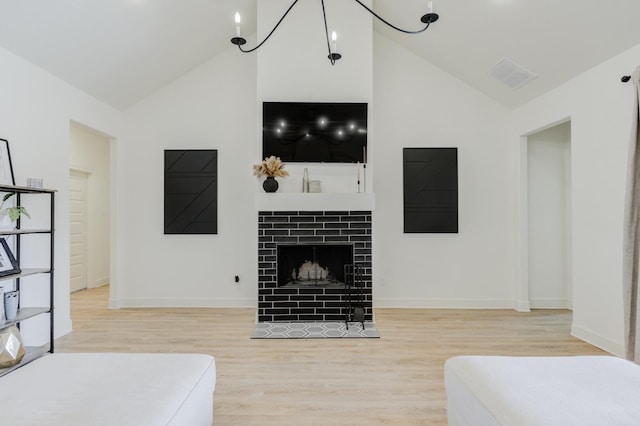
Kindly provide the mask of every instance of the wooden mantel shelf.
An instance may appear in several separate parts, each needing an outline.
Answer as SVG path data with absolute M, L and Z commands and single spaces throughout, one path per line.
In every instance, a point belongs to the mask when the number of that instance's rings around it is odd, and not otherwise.
M 277 193 L 256 193 L 255 198 L 256 210 L 261 211 L 371 211 L 375 210 L 375 193 Z

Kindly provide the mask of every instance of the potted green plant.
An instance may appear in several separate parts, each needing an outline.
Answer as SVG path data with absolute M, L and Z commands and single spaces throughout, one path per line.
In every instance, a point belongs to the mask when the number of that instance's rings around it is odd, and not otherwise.
M 17 193 L 14 192 L 9 192 L 4 195 L 0 204 L 0 224 L 5 226 L 9 225 L 10 227 L 12 223 L 17 221 L 21 214 L 29 218 L 30 216 L 25 207 L 21 206 L 15 206 L 4 208 L 5 202 Z M 7 217 L 9 223 L 7 224 Z

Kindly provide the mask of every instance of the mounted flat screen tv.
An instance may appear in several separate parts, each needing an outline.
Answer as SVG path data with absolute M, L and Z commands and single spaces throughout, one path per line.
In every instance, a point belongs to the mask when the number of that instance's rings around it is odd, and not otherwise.
M 292 102 L 263 102 L 263 157 L 276 156 L 285 162 L 315 162 L 344 163 L 365 162 L 367 139 L 367 103 L 314 103 Z

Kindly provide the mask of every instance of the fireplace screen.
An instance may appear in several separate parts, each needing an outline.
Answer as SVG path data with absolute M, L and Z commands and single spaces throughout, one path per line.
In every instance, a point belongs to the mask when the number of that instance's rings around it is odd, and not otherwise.
M 353 246 L 349 244 L 337 245 L 326 244 L 310 245 L 286 245 L 280 244 L 277 249 L 277 263 L 278 283 L 280 287 L 286 286 L 293 287 L 321 287 L 344 286 L 344 265 L 353 263 Z

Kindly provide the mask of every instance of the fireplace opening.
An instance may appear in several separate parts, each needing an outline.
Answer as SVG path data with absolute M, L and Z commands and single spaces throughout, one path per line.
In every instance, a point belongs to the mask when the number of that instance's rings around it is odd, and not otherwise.
M 277 263 L 278 287 L 344 287 L 344 264 L 353 264 L 353 246 L 349 244 L 336 245 L 326 244 L 307 244 L 295 245 L 279 244 L 277 248 Z

